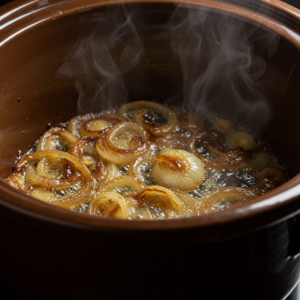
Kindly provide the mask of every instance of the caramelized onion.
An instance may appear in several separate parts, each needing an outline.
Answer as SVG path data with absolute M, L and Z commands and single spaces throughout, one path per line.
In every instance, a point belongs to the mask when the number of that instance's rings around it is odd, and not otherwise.
M 33 186 L 33 188 L 26 192 L 29 194 L 33 197 L 37 199 L 41 200 L 45 202 L 50 202 L 50 203 L 56 200 L 57 196 L 52 190 L 51 188 L 42 187 L 38 186 Z
M 249 201 L 257 196 L 255 192 L 244 188 L 234 187 L 225 187 L 211 193 L 206 196 L 201 202 L 200 208 L 201 214 L 208 214 L 214 212 L 214 207 L 218 207 L 217 211 L 223 210 L 224 208 L 228 208 L 229 206 L 241 204 Z
M 235 148 L 239 147 L 243 149 L 244 150 L 253 150 L 257 149 L 257 144 L 254 137 L 249 133 L 245 131 L 236 131 L 232 133 L 231 133 L 228 138 L 228 143 L 231 148 Z
M 89 171 L 81 162 L 79 159 L 65 152 L 60 151 L 56 150 L 42 150 L 28 155 L 21 161 L 16 165 L 16 169 L 12 175 L 21 171 L 19 170 L 25 171 L 31 175 L 37 182 L 42 183 L 47 185 L 49 183 L 55 186 L 46 186 L 50 188 L 56 187 L 63 188 L 66 184 L 69 188 L 70 180 L 59 180 L 48 178 L 40 178 L 43 176 L 36 176 L 36 172 L 30 172 L 35 171 L 31 163 L 36 162 L 45 158 L 52 160 L 64 159 L 68 161 L 73 164 L 76 171 L 71 179 L 77 182 L 80 174 L 81 176 L 82 187 L 76 192 L 64 198 L 53 201 L 51 203 L 57 206 L 68 208 L 72 208 L 81 204 L 85 202 L 89 198 L 92 191 L 94 187 L 94 183 Z
M 273 167 L 268 167 L 259 172 L 257 176 L 259 179 L 259 181 L 256 189 L 259 195 L 262 195 L 270 191 L 284 183 L 286 181 L 286 177 L 284 173 L 284 172 L 277 168 Z
M 88 136 L 99 137 L 104 136 L 107 131 L 116 124 L 120 122 L 129 121 L 124 117 L 117 114 L 111 114 L 99 116 L 92 114 L 88 114 L 72 118 L 68 124 L 67 129 L 71 133 L 78 138 L 84 136 Z
M 152 176 L 157 183 L 162 186 L 170 188 L 174 188 L 185 191 L 190 190 L 197 188 L 201 184 L 202 184 L 205 177 L 205 171 L 202 163 L 200 159 L 195 156 L 187 151 L 181 150 L 170 149 L 170 151 L 163 151 L 163 154 L 156 157 L 155 160 L 156 162 L 152 170 Z
M 97 189 L 97 194 L 100 194 L 104 192 L 114 191 L 123 195 L 130 196 L 134 196 L 138 191 L 144 187 L 145 187 L 145 185 L 142 181 L 132 176 L 124 175 L 113 179 L 100 186 L 98 190 Z
M 190 113 L 184 113 L 179 116 L 178 119 L 179 126 L 182 131 L 202 131 L 204 128 L 204 122 L 202 118 L 198 114 Z
M 252 157 L 252 151 L 244 151 L 239 148 L 233 149 L 222 153 L 217 145 L 213 146 L 209 144 L 205 145 L 211 150 L 213 150 L 213 154 L 220 158 L 215 159 L 211 159 L 207 158 L 200 154 L 197 150 L 198 141 L 202 142 L 203 138 L 205 140 L 207 134 L 209 134 L 205 132 L 195 135 L 190 138 L 189 145 L 189 151 L 199 158 L 203 163 L 206 166 L 213 169 L 227 169 L 236 168 L 241 166 Z
M 212 122 L 212 127 L 218 131 L 223 133 L 227 133 L 231 131 L 235 128 L 235 123 L 232 121 L 225 118 L 213 118 L 211 122 Z
M 130 103 L 121 106 L 117 112 L 122 115 L 123 115 L 129 112 L 127 111 L 134 110 L 133 117 L 133 121 L 141 124 L 147 131 L 156 136 L 165 136 L 173 131 L 177 123 L 177 119 L 175 113 L 171 110 L 165 106 L 156 102 L 148 101 L 139 101 Z M 149 109 L 162 115 L 167 119 L 167 123 L 163 125 L 156 125 L 154 120 L 146 114 Z
M 93 195 L 95 196 L 92 199 L 89 204 L 88 210 L 88 214 L 99 216 L 110 217 L 120 218 L 127 219 L 129 215 L 128 208 L 125 198 L 118 194 L 114 192 L 105 192 L 105 193 Z
M 70 148 L 77 140 L 77 138 L 71 133 L 67 131 L 57 127 L 54 127 L 47 131 L 42 137 L 38 143 L 36 149 L 36 151 L 47 150 L 54 150 L 53 140 L 54 136 L 59 135 Z
M 104 138 L 99 138 L 96 144 L 97 150 L 101 157 L 109 161 L 119 164 L 127 164 L 133 161 L 137 158 L 144 155 L 149 151 L 150 145 L 148 141 L 149 138 L 147 132 L 139 124 L 132 122 L 123 122 L 116 125 L 110 129 Z M 123 133 L 129 135 L 129 143 L 128 141 L 128 137 L 124 139 L 122 137 Z
M 179 190 L 171 189 L 170 190 L 175 193 L 175 195 L 179 198 L 181 202 L 191 210 L 191 213 L 189 213 L 189 216 L 195 216 L 200 214 L 200 208 L 199 201 L 197 201 L 192 197 L 188 194 Z

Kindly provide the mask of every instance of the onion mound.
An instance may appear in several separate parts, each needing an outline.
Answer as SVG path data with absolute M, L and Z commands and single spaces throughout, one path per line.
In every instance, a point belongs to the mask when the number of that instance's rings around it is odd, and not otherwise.
M 139 123 L 150 133 L 155 136 L 165 136 L 173 131 L 177 123 L 177 118 L 174 112 L 165 106 L 156 102 L 148 101 L 138 101 L 136 102 L 129 103 L 122 106 L 118 109 L 117 113 L 123 115 L 127 113 L 131 110 L 133 110 L 133 121 Z M 155 121 L 146 113 L 152 110 L 164 116 L 167 120 L 166 124 L 162 125 L 157 125 Z
M 185 191 L 192 190 L 196 188 L 201 184 L 205 178 L 205 171 L 201 160 L 189 152 L 182 150 L 170 149 L 160 152 L 163 153 L 155 158 L 155 164 L 152 170 L 152 176 L 157 183 L 162 186 L 169 188 L 173 188 Z

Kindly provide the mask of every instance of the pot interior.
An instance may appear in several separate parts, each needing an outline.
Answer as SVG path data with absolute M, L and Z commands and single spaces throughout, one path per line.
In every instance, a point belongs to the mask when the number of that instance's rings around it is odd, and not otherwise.
M 68 120 L 78 114 L 98 111 L 127 101 L 148 100 L 172 103 L 182 103 L 198 109 L 229 117 L 240 122 L 244 120 L 249 128 L 261 132 L 281 161 L 286 164 L 290 177 L 296 176 L 300 169 L 298 132 L 300 128 L 300 92 L 298 80 L 300 74 L 299 49 L 284 37 L 259 24 L 223 11 L 194 6 L 155 3 L 151 4 L 129 4 L 121 6 L 107 6 L 71 13 L 67 11 L 54 18 L 50 18 L 6 39 L 0 47 L 1 114 L 0 123 L 0 153 L 1 157 L 0 176 L 4 179 L 10 174 L 19 149 L 25 154 L 46 130 L 49 123 L 53 125 Z M 27 19 L 17 25 L 25 28 L 36 21 Z M 100 71 L 95 67 L 100 61 Z M 96 92 L 98 83 L 102 87 Z M 109 69 L 109 75 L 103 75 Z M 92 67 L 85 67 L 89 62 Z

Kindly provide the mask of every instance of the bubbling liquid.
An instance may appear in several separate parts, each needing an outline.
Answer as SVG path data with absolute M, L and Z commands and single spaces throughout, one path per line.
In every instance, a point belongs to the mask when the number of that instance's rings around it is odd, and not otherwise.
M 127 104 L 115 110 L 75 117 L 67 123 L 52 128 L 45 133 L 27 155 L 18 157 L 12 173 L 7 179 L 10 185 L 42 201 L 77 212 L 104 217 L 143 220 L 169 219 L 196 216 L 219 212 L 230 207 L 246 203 L 272 190 L 286 181 L 287 177 L 286 171 L 276 158 L 266 141 L 240 124 L 214 115 L 192 112 L 184 107 L 178 106 L 168 107 L 151 101 L 140 101 Z

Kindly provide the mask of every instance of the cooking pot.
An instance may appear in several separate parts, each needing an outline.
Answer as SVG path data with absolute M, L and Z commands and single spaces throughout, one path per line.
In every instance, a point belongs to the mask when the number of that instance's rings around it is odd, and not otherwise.
M 300 223 L 300 161 L 299 156 L 300 100 L 300 15 L 299 11 L 280 1 L 218 1 L 202 0 L 122 1 L 94 0 L 55 0 L 12 1 L 0 9 L 0 99 L 1 107 L 0 130 L 0 182 L 1 278 L 18 299 L 84 299 L 129 297 L 133 299 L 173 298 L 180 299 L 284 299 L 299 281 Z M 240 37 L 237 46 L 249 41 L 250 60 L 249 65 L 251 75 L 247 80 L 252 80 L 254 60 L 263 64 L 263 72 L 259 72 L 250 95 L 244 80 L 238 93 L 245 96 L 247 107 L 241 111 L 229 88 L 230 97 L 226 97 L 227 88 L 218 85 L 224 96 L 216 105 L 211 105 L 210 98 L 214 93 L 209 93 L 206 99 L 193 95 L 192 105 L 203 105 L 202 109 L 238 120 L 244 120 L 249 128 L 260 131 L 280 160 L 286 164 L 291 180 L 267 194 L 239 207 L 208 215 L 184 219 L 161 221 L 134 221 L 100 218 L 62 209 L 37 200 L 14 189 L 5 181 L 19 152 L 26 153 L 47 128 L 47 124 L 55 125 L 96 107 L 84 105 L 94 81 L 93 72 L 86 74 L 77 51 L 81 42 L 95 33 L 95 26 L 100 30 L 96 37 L 109 35 L 121 24 L 134 24 L 134 30 L 129 34 L 125 32 L 112 47 L 105 49 L 119 71 L 123 89 L 119 94 L 123 101 L 152 100 L 184 103 L 189 87 L 185 76 L 193 73 L 196 82 L 211 59 L 208 49 L 205 65 L 192 68 L 198 61 L 193 51 L 200 39 L 206 46 L 213 40 L 212 28 L 217 21 L 225 18 L 224 29 L 229 23 L 232 29 L 220 32 L 232 33 L 237 29 L 244 29 L 227 41 L 235 42 Z M 100 97 L 97 103 L 105 109 L 110 101 Z M 258 103 L 264 103 L 258 110 L 251 111 L 251 119 L 247 111 Z M 191 20 L 197 20 L 191 35 L 185 35 L 191 27 Z M 98 25 L 94 23 L 96 15 L 105 17 Z M 186 73 L 182 66 L 182 57 L 187 58 Z M 190 50 L 182 55 L 182 45 Z M 197 23 L 204 14 L 205 23 Z M 91 78 L 77 81 L 84 75 Z M 189 26 L 181 27 L 187 20 Z M 261 122 L 265 115 L 269 117 Z

